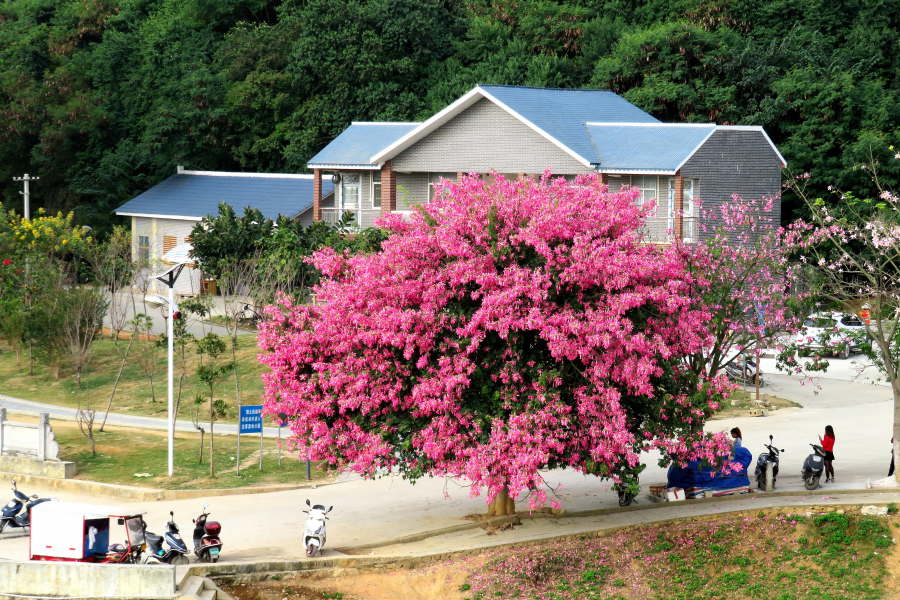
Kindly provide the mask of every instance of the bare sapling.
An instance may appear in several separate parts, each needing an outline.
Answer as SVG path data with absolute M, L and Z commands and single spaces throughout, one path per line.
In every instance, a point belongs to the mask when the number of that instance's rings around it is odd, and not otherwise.
M 94 434 L 94 427 L 96 416 L 96 411 L 91 408 L 89 403 L 86 408 L 79 407 L 76 413 L 76 420 L 80 430 L 84 437 L 88 438 L 91 447 L 92 457 L 96 457 Z
M 84 371 L 89 364 L 93 356 L 94 342 L 103 325 L 103 321 L 109 302 L 104 293 L 99 289 L 92 287 L 71 287 L 66 295 L 61 316 L 62 332 L 65 342 L 65 350 L 71 366 L 75 373 L 78 388 L 82 388 L 82 376 Z
M 195 407 L 190 410 L 191 421 L 195 429 L 199 431 L 201 435 L 199 449 L 199 457 L 198 464 L 202 464 L 205 429 L 203 426 L 201 419 L 201 409 L 206 400 L 199 393 L 194 400 Z
M 152 401 L 156 400 L 155 396 L 154 379 L 159 363 L 159 352 L 161 347 L 157 340 L 152 339 L 152 318 L 143 313 L 139 313 L 127 324 L 131 327 L 134 344 L 133 351 L 134 358 L 138 362 L 149 381 Z
M 198 376 L 201 382 L 209 388 L 209 404 L 210 444 L 210 478 L 214 477 L 214 423 L 218 420 L 227 416 L 227 404 L 221 399 L 214 399 L 215 387 L 226 378 L 233 365 L 228 363 L 221 363 L 219 359 L 226 350 L 226 342 L 219 336 L 211 332 L 197 341 L 198 353 L 207 355 L 207 364 L 198 367 Z

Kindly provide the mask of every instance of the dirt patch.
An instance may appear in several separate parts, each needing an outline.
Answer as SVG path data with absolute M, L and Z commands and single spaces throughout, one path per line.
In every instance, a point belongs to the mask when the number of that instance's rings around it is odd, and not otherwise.
M 376 573 L 353 573 L 354 569 L 348 569 L 348 574 L 339 577 L 315 580 L 301 575 L 274 576 L 280 578 L 243 584 L 218 584 L 237 600 L 319 600 L 326 598 L 345 600 L 462 600 L 467 594 L 461 589 L 473 570 L 481 567 L 481 561 L 475 558 L 467 561 L 447 561 L 416 570 L 399 570 Z
M 756 404 L 755 390 L 745 390 L 739 389 L 732 394 L 719 412 L 712 416 L 711 420 L 719 420 L 749 416 L 749 410 L 756 408 L 763 408 L 770 411 L 770 415 L 777 412 L 802 408 L 800 404 L 771 394 L 761 390 L 760 399 L 765 404 Z

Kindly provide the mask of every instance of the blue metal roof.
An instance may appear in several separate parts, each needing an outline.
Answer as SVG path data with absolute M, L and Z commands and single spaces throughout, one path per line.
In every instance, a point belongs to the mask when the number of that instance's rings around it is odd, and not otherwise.
M 308 168 L 324 168 L 333 166 L 352 167 L 371 167 L 370 158 L 402 137 L 420 125 L 419 123 L 395 123 L 391 122 L 377 123 L 364 123 L 356 122 L 352 124 L 307 163 Z
M 244 209 L 249 206 L 260 210 L 265 218 L 276 219 L 280 214 L 293 218 L 313 205 L 313 178 L 266 176 L 249 176 L 236 173 L 208 175 L 204 174 L 180 173 L 169 178 L 119 207 L 115 213 L 144 214 L 166 216 L 201 217 L 218 214 L 218 203 L 224 202 L 233 207 L 238 214 L 242 214 Z M 330 178 L 322 178 L 322 197 L 331 193 L 334 187 Z
M 584 126 L 594 142 L 599 159 L 599 170 L 604 171 L 651 171 L 674 172 L 691 155 L 716 128 L 714 124 L 693 125 L 689 124 L 625 125 L 589 123 Z
M 497 85 L 479 85 L 478 87 L 562 144 L 591 163 L 595 163 L 596 151 L 590 137 L 585 130 L 585 123 L 595 122 L 606 123 L 661 123 L 657 119 L 609 90 L 545 88 Z

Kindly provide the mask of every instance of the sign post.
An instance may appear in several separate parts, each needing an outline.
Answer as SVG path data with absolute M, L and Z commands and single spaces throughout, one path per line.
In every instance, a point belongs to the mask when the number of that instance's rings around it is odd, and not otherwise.
M 260 433 L 260 470 L 262 467 L 262 442 L 263 438 L 262 405 L 254 405 L 250 406 L 240 406 L 239 436 L 246 433 Z M 240 461 L 240 456 L 237 460 Z

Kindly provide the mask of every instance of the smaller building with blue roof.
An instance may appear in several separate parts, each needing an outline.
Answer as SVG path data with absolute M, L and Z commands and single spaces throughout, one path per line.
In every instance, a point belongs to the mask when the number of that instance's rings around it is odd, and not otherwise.
M 118 216 L 131 217 L 134 259 L 166 262 L 167 256 L 173 256 L 176 248 L 183 250 L 185 244 L 190 244 L 191 231 L 204 217 L 217 215 L 219 204 L 223 202 L 231 206 L 240 216 L 247 207 L 258 209 L 265 218 L 274 220 L 281 216 L 301 221 L 305 226 L 313 222 L 313 205 L 317 192 L 327 203 L 333 195 L 334 185 L 330 179 L 318 182 L 309 174 L 273 174 L 197 171 L 186 170 L 179 166 L 174 175 L 125 203 L 115 211 Z M 196 294 L 200 292 L 199 269 L 187 269 L 176 283 L 176 291 L 181 294 Z M 322 190 L 316 189 L 317 182 Z

